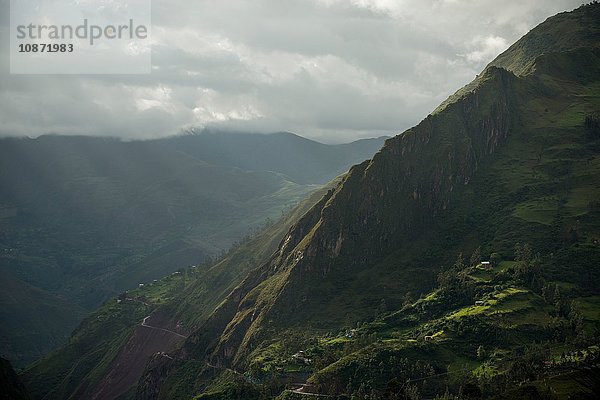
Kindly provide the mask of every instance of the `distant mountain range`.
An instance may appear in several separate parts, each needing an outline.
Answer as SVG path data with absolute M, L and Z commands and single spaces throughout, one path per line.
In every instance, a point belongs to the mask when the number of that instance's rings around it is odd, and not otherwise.
M 210 164 L 225 167 L 236 167 L 244 170 L 257 171 L 274 171 L 282 174 L 295 183 L 304 184 L 326 183 L 335 177 L 347 171 L 350 162 L 357 163 L 371 156 L 381 148 L 386 137 L 360 140 L 345 144 L 333 145 L 324 144 L 287 132 L 268 135 L 262 135 L 204 130 L 199 132 L 159 141 L 171 149 L 189 154 Z
M 64 342 L 83 317 L 111 296 L 166 275 L 184 266 L 204 263 L 264 226 L 278 219 L 309 193 L 348 169 L 353 164 L 370 156 L 380 148 L 385 138 L 363 140 L 343 145 L 324 145 L 290 133 L 248 134 L 225 132 L 200 132 L 193 134 L 157 140 L 126 142 L 111 138 L 48 136 L 31 139 L 0 139 L 0 321 L 0 354 L 22 367 Z

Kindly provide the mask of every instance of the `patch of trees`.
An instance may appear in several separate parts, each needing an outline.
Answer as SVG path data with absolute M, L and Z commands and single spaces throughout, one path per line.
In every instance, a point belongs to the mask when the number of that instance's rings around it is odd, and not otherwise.
M 444 328 L 455 333 L 460 337 L 473 339 L 478 342 L 488 344 L 501 342 L 504 338 L 505 332 L 496 325 L 490 323 L 484 318 L 476 316 L 471 316 L 468 318 L 453 319 L 446 321 Z
M 507 374 L 508 379 L 513 382 L 518 383 L 537 380 L 544 370 L 544 361 L 549 358 L 549 354 L 547 350 L 540 346 L 534 346 L 536 345 L 526 347 L 522 355 L 511 362 L 508 367 Z
M 527 287 L 528 287 L 534 291 L 539 293 L 545 283 L 542 275 L 541 262 L 541 258 L 539 253 L 534 254 L 531 245 L 527 244 L 522 245 L 518 242 L 515 246 L 515 259 L 518 263 L 514 270 L 514 276 L 517 281 Z
M 403 357 L 392 351 L 383 350 L 372 353 L 361 354 L 359 359 L 347 362 L 333 371 L 333 375 L 327 374 L 317 377 L 316 383 L 320 393 L 338 394 L 343 393 L 349 399 L 400 399 L 405 400 L 420 399 L 419 390 L 419 385 L 423 384 L 423 378 L 434 376 L 442 370 L 424 360 L 416 360 Z M 428 386 L 432 385 L 434 381 L 429 381 Z
M 439 291 L 438 293 L 453 304 L 467 304 L 473 301 L 475 290 L 475 284 L 473 281 L 468 275 L 470 267 L 465 262 L 463 255 L 459 254 L 455 263 L 450 268 L 438 273 L 437 280 Z

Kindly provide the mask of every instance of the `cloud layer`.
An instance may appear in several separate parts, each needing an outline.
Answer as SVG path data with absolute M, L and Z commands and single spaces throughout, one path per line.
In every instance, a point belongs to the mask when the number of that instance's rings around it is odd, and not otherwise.
M 543 0 L 366 0 L 154 0 L 152 9 L 153 71 L 151 75 L 123 76 L 21 76 L 8 74 L 8 40 L 3 40 L 0 46 L 2 65 L 0 72 L 0 135 L 29 136 L 51 133 L 119 136 L 127 139 L 169 136 L 191 127 L 208 127 L 265 132 L 286 130 L 327 142 L 344 142 L 359 138 L 398 133 L 418 122 L 450 94 L 474 78 L 486 64 L 521 36 L 549 16 L 579 6 L 582 1 L 558 0 L 550 2 Z M 8 0 L 1 0 L 1 37 L 8 37 Z

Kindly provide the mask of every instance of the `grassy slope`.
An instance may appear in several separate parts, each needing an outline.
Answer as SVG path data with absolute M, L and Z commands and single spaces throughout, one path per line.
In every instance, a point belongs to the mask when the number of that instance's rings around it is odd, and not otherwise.
M 594 23 L 600 16 L 600 12 L 595 9 L 588 9 L 584 12 L 565 12 L 549 18 L 511 46 L 490 63 L 488 67 L 493 66 L 500 67 L 512 72 L 519 77 L 528 74 L 534 66 L 534 62 L 539 55 L 564 51 L 571 51 L 579 46 L 584 47 L 597 44 L 600 39 L 600 28 Z M 481 79 L 481 74 L 475 80 L 459 90 L 440 105 L 434 112 L 439 112 L 465 94 L 477 87 Z
M 41 290 L 30 294 L 48 292 L 90 312 L 109 297 L 121 291 L 169 274 L 181 266 L 195 264 L 219 254 L 246 235 L 263 227 L 266 221 L 277 220 L 317 187 L 316 184 L 346 168 L 359 156 L 367 156 L 382 140 L 375 139 L 346 146 L 328 146 L 291 135 L 237 135 L 222 133 L 218 135 L 189 136 L 144 142 L 122 142 L 112 139 L 77 137 L 41 137 L 37 139 L 2 139 L 0 147 L 0 269 Z M 65 321 L 64 330 L 59 336 L 44 330 L 18 353 L 11 341 L 27 332 L 30 322 L 18 317 L 20 304 L 5 310 L 3 329 L 9 342 L 0 344 L 0 352 L 21 366 L 34 360 L 55 346 L 82 317 L 67 306 L 56 321 Z M 278 156 L 290 155 L 290 145 L 300 140 L 305 146 L 294 154 L 295 162 L 313 164 L 310 175 L 285 176 L 281 162 L 264 163 L 243 155 L 252 147 L 266 157 L 271 152 L 277 152 Z M 228 161 L 215 165 L 203 160 L 225 152 L 229 154 Z M 5 302 L 15 295 L 6 284 L 0 294 Z M 23 307 L 33 308 L 24 301 Z M 330 156 L 333 160 L 318 160 Z
M 395 377 L 403 381 L 410 380 L 424 396 L 433 396 L 444 392 L 447 387 L 456 393 L 460 384 L 470 381 L 480 382 L 488 396 L 499 391 L 498 383 L 512 368 L 511 364 L 522 356 L 527 344 L 531 344 L 534 340 L 541 341 L 558 334 L 565 334 L 572 339 L 575 335 L 566 319 L 557 317 L 554 312 L 554 306 L 528 289 L 506 281 L 502 288 L 493 289 L 484 283 L 479 283 L 478 288 L 487 291 L 483 306 L 468 305 L 456 308 L 437 305 L 435 292 L 401 311 L 383 315 L 373 322 L 362 324 L 354 339 L 346 341 L 338 360 L 317 372 L 309 379 L 323 392 L 335 393 L 356 391 L 361 383 L 367 382 L 368 390 L 384 391 L 389 380 Z M 561 339 L 542 346 L 541 353 L 542 361 L 553 361 L 557 364 L 540 376 L 560 376 L 576 369 L 568 360 L 560 360 L 559 355 L 565 353 L 575 356 L 578 345 L 572 342 L 565 343 Z M 324 337 L 319 340 L 321 353 L 333 352 L 331 337 Z M 571 393 L 562 393 L 561 399 L 578 391 L 588 392 L 586 388 L 572 382 Z M 362 337 L 373 337 L 372 342 L 366 346 L 358 344 Z M 424 316 L 431 307 L 438 309 L 434 315 Z M 433 335 L 434 340 L 429 342 L 423 341 L 424 335 Z M 560 385 L 550 383 L 551 389 L 560 391 Z M 591 329 L 600 320 L 596 319 L 587 326 Z M 480 346 L 484 350 L 478 354 Z
M 470 204 L 470 210 L 454 209 L 443 223 L 450 225 L 448 232 L 461 226 L 460 221 L 477 220 L 477 225 L 463 229 L 457 250 L 471 249 L 473 242 L 483 247 L 485 253 L 498 252 L 511 258 L 515 242 L 529 242 L 544 255 L 544 267 L 547 278 L 569 289 L 582 310 L 589 335 L 599 321 L 595 283 L 600 279 L 600 271 L 597 267 L 600 256 L 596 241 L 600 233 L 600 216 L 592 204 L 600 195 L 600 171 L 599 144 L 586 138 L 583 128 L 583 118 L 600 108 L 600 52 L 587 50 L 542 57 L 534 75 L 523 78 L 518 88 L 520 117 L 518 127 L 487 168 L 483 167 L 471 186 L 462 195 L 464 204 Z M 570 323 L 555 317 L 553 306 L 529 289 L 510 286 L 490 290 L 497 300 L 487 301 L 485 306 L 467 306 L 455 309 L 448 308 L 442 318 L 426 320 L 409 328 L 395 320 L 365 325 L 362 335 L 375 334 L 378 340 L 368 347 L 352 353 L 320 371 L 311 379 L 324 391 L 345 392 L 347 383 L 370 381 L 371 388 L 384 391 L 387 381 L 395 376 L 393 366 L 381 368 L 380 364 L 403 358 L 428 366 L 424 370 L 402 375 L 403 379 L 413 379 L 423 396 L 441 394 L 447 386 L 458 392 L 458 383 L 478 378 L 483 387 L 507 371 L 508 365 L 521 354 L 516 349 L 534 341 L 551 340 L 545 353 L 546 360 L 552 360 L 552 354 L 577 350 L 576 344 L 566 345 L 559 339 L 556 343 L 550 339 Z M 578 368 L 566 361 L 541 376 L 553 376 L 550 380 L 532 383 L 540 391 L 551 390 L 561 399 L 578 392 L 591 396 L 590 387 L 583 384 L 589 377 L 583 375 L 576 379 L 570 372 Z M 497 275 L 479 271 L 474 277 L 483 286 Z M 422 342 L 422 336 L 443 332 L 434 344 Z M 476 351 L 481 344 L 491 355 L 477 358 Z M 514 391 L 511 399 L 531 395 Z M 569 71 L 577 77 L 566 79 L 561 71 Z M 420 379 L 437 374 L 445 374 L 438 378 Z M 569 238 L 569 232 L 576 232 L 576 239 Z M 498 389 L 489 387 L 486 396 Z M 417 312 L 413 319 L 423 319 Z M 425 299 L 435 300 L 434 293 Z M 569 331 L 572 338 L 578 332 Z
M 258 364 L 264 371 L 286 368 L 290 354 L 303 347 L 285 348 L 286 337 L 299 334 L 308 337 L 303 346 L 315 339 L 324 340 L 323 332 L 349 328 L 376 315 L 381 299 L 394 309 L 416 278 L 424 278 L 460 251 L 468 253 L 480 245 L 484 254 L 496 252 L 511 260 L 516 242 L 529 242 L 542 253 L 545 278 L 581 297 L 588 322 L 596 321 L 594 307 L 600 271 L 600 252 L 596 241 L 600 234 L 600 216 L 595 206 L 600 181 L 599 144 L 585 135 L 584 118 L 600 109 L 600 60 L 597 46 L 599 5 L 593 5 L 559 17 L 544 24 L 510 51 L 515 64 L 508 66 L 523 75 L 515 78 L 489 67 L 467 91 L 461 93 L 415 129 L 389 141 L 372 162 L 355 167 L 325 206 L 317 223 L 302 230 L 303 240 L 294 241 L 294 252 L 284 251 L 264 268 L 266 280 L 249 280 L 247 288 L 240 287 L 243 300 L 222 309 L 239 307 L 224 331 L 211 359 L 251 371 Z M 391 334 L 356 352 L 356 358 L 326 367 L 313 379 L 326 385 L 341 377 L 340 386 L 333 385 L 333 391 L 343 391 L 347 383 L 345 372 L 336 370 L 341 365 L 349 371 L 359 368 L 357 378 L 380 371 L 378 379 L 390 379 L 377 357 L 381 352 L 411 359 L 426 356 L 423 364 L 413 372 L 416 377 L 428 376 L 428 371 L 476 371 L 481 362 L 476 359 L 477 333 L 468 335 L 469 330 L 506 333 L 508 349 L 497 346 L 500 354 L 537 339 L 547 339 L 554 328 L 550 307 L 536 294 L 511 281 L 495 295 L 506 299 L 491 306 L 447 309 L 448 315 L 411 328 L 413 339 L 423 334 L 440 332 L 441 324 L 452 320 L 446 347 L 407 346 L 401 327 L 383 326 L 382 330 Z M 437 208 L 428 211 L 438 217 L 425 229 L 395 243 L 397 249 L 391 252 L 376 240 L 393 233 L 385 226 L 410 224 L 420 214 L 403 211 L 403 201 L 385 193 L 390 188 L 372 183 L 393 176 L 395 162 L 384 155 L 394 151 L 394 143 L 405 143 L 395 157 L 411 158 L 412 138 L 424 137 L 432 153 L 431 171 L 437 180 L 444 148 L 455 149 L 448 157 L 456 157 L 464 146 L 460 140 L 478 141 L 477 135 L 465 138 L 459 134 L 470 126 L 481 129 L 479 135 L 499 130 L 493 121 L 504 118 L 509 120 L 507 138 L 492 152 L 478 154 L 476 174 L 466 174 L 468 185 L 447 188 L 452 194 Z M 357 254 L 371 259 L 365 272 L 351 267 L 357 259 L 337 255 L 336 240 L 345 233 L 343 227 L 354 222 L 349 231 L 364 240 L 352 242 Z M 508 90 L 506 113 L 497 113 L 504 90 Z M 571 35 L 586 39 L 576 42 L 579 48 L 565 47 Z M 559 40 L 558 53 L 549 53 L 555 36 L 567 36 Z M 499 321 L 485 319 L 489 310 L 503 316 Z M 426 191 L 415 190 L 413 197 L 428 201 Z M 464 319 L 475 323 L 461 328 L 451 325 Z M 414 160 L 429 160 L 430 153 L 419 152 Z M 372 230 L 366 221 L 376 217 L 379 224 Z M 334 263 L 327 257 L 310 255 L 333 253 Z M 503 66 L 511 54 L 498 57 Z M 436 136 L 426 136 L 428 123 Z M 276 363 L 262 363 L 266 358 L 277 359 Z M 337 223 L 327 225 L 327 216 Z M 438 389 L 449 382 L 444 378 Z M 386 251 L 383 259 L 377 250 Z M 427 171 L 413 166 L 413 171 Z M 339 336 L 335 343 L 345 341 Z M 455 174 L 466 173 L 461 168 Z
M 263 262 L 277 247 L 285 231 L 315 202 L 327 191 L 323 188 L 315 191 L 290 212 L 267 228 L 229 252 L 226 257 L 210 268 L 188 268 L 179 273 L 127 293 L 131 299 L 143 299 L 147 306 L 138 301 L 126 301 L 119 304 L 113 298 L 82 322 L 66 345 L 28 367 L 22 375 L 34 398 L 41 398 L 49 395 L 53 398 L 70 398 L 76 391 L 96 385 L 106 373 L 106 369 L 133 332 L 133 327 L 153 311 L 160 310 L 171 317 L 172 321 L 180 321 L 189 330 L 201 323 L 238 281 L 251 269 Z

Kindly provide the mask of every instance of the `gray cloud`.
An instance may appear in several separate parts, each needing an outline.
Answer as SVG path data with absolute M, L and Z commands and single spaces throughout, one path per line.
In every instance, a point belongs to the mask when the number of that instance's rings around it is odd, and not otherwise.
M 397 133 L 418 122 L 450 94 L 469 81 L 493 58 L 521 36 L 550 15 L 577 7 L 582 1 L 566 0 L 509 0 L 502 2 L 491 0 L 229 0 L 224 1 L 153 0 L 153 73 L 149 75 L 61 76 L 21 76 L 8 74 L 8 42 L 4 39 L 0 45 L 1 66 L 0 73 L 0 135 L 36 135 L 48 133 L 111 135 L 130 139 L 168 136 L 190 127 L 212 126 L 222 128 L 257 131 L 289 130 L 305 136 L 331 142 L 347 141 L 362 137 Z M 8 0 L 0 0 L 2 17 L 0 31 L 2 38 L 8 38 Z

